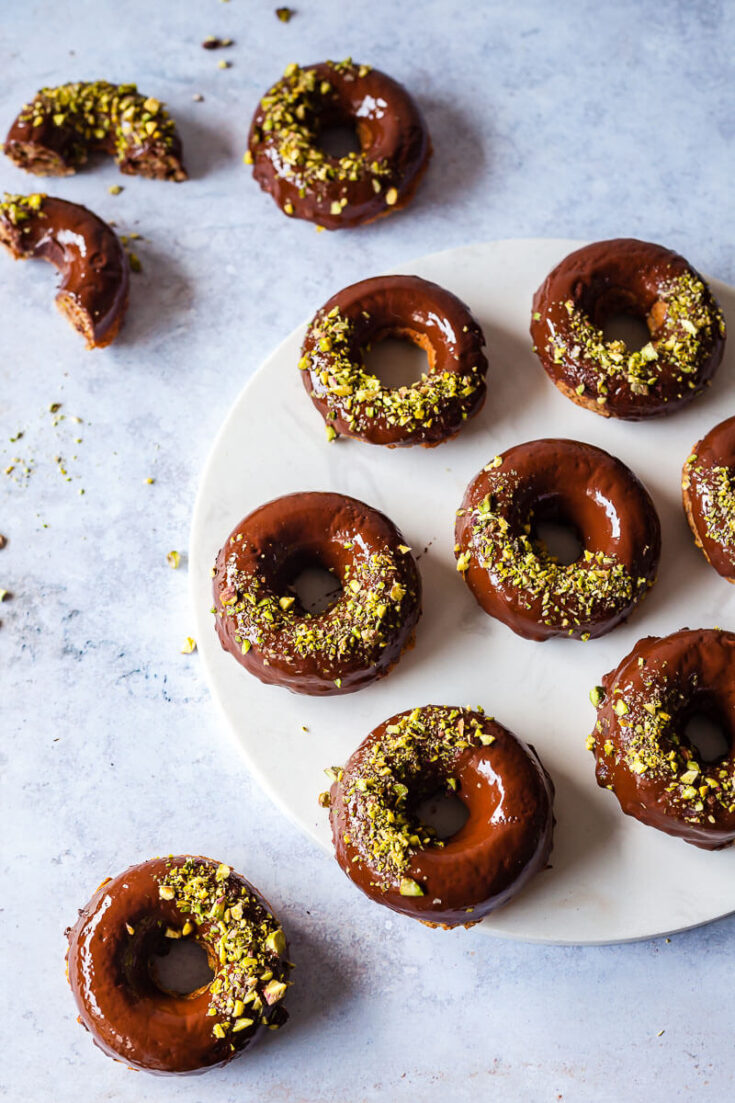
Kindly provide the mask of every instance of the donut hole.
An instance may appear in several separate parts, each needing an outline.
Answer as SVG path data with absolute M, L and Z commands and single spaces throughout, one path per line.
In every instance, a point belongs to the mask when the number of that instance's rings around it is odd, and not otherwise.
M 469 817 L 469 810 L 464 802 L 453 792 L 442 789 L 438 789 L 418 802 L 415 808 L 415 815 L 422 825 L 431 828 L 434 833 L 439 840 L 446 841 L 458 833 L 465 825 Z
M 287 584 L 287 595 L 294 595 L 305 614 L 318 615 L 328 610 L 338 601 L 342 594 L 342 586 L 338 577 L 322 563 L 316 560 L 301 561 L 294 565 L 293 572 Z
M 556 496 L 551 495 L 536 503 L 531 515 L 531 537 L 542 553 L 554 559 L 562 566 L 571 565 L 581 557 L 585 545 L 577 526 Z
M 703 763 L 711 764 L 722 760 L 730 753 L 731 740 L 724 723 L 715 706 L 706 702 L 695 704 L 685 721 L 683 731 L 684 737 Z
M 424 335 L 405 332 L 397 333 L 391 332 L 377 337 L 368 349 L 363 350 L 363 362 L 366 371 L 377 378 L 385 388 L 397 390 L 411 386 L 432 368 L 432 351 Z
M 359 153 L 362 148 L 357 128 L 353 121 L 346 117 L 332 120 L 321 126 L 316 139 L 318 147 L 330 158 L 338 159 L 353 153 Z
M 169 939 L 163 938 L 148 959 L 148 972 L 151 980 L 155 987 L 165 994 L 178 997 L 195 995 L 211 982 L 214 976 L 207 952 L 201 944 L 194 939 Z
M 638 351 L 651 341 L 651 334 L 645 320 L 639 314 L 623 313 L 619 311 L 610 315 L 605 321 L 602 327 L 603 334 L 605 341 L 609 342 L 618 340 L 623 342 L 630 353 Z

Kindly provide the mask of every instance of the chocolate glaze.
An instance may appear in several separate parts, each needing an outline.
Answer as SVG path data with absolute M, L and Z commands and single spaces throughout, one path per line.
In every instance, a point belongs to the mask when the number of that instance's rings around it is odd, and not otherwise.
M 101 153 L 114 156 L 122 173 L 155 179 L 186 180 L 187 174 L 182 162 L 182 145 L 173 123 L 160 103 L 137 92 L 136 85 L 113 85 L 105 81 L 73 83 L 59 87 L 39 90 L 31 104 L 24 106 L 10 127 L 3 149 L 6 155 L 21 168 L 37 175 L 62 176 L 74 174 L 86 161 L 90 153 Z M 117 104 L 122 98 L 132 106 L 141 120 L 148 119 L 158 126 L 150 135 L 141 127 L 131 128 L 121 109 L 118 117 Z M 90 121 L 90 110 L 101 110 L 109 119 L 109 126 L 103 131 Z M 126 139 L 121 145 L 120 139 L 124 123 Z M 64 97 L 61 107 L 56 101 L 60 94 Z M 115 102 L 114 116 L 107 107 Z
M 591 738 L 596 759 L 597 784 L 613 790 L 624 812 L 641 822 L 704 849 L 719 849 L 735 841 L 735 634 L 716 629 L 682 630 L 665 637 L 645 637 L 602 681 L 603 696 L 598 708 L 598 722 Z M 685 734 L 686 722 L 693 714 L 708 714 L 721 725 L 731 745 L 722 760 L 705 764 L 697 748 L 690 744 Z M 666 759 L 654 767 L 653 749 L 635 741 L 635 725 L 650 725 L 662 706 L 665 713 L 657 743 L 663 754 L 676 753 L 673 763 Z M 645 768 L 641 773 L 630 767 L 639 757 Z M 714 786 L 706 786 L 706 777 L 714 778 Z M 685 773 L 693 765 L 694 778 Z
M 718 424 L 701 440 L 695 445 L 683 468 L 682 479 L 682 491 L 684 507 L 696 542 L 713 568 L 729 582 L 735 582 L 735 509 L 728 511 L 728 516 L 720 519 L 713 535 L 708 519 L 716 502 L 723 469 L 731 486 L 735 487 L 735 416 Z M 728 531 L 723 530 L 723 526 L 728 520 L 734 528 Z
M 102 1051 L 133 1068 L 158 1073 L 192 1073 L 225 1063 L 261 1035 L 265 1024 L 257 1020 L 248 1029 L 219 1038 L 213 1034 L 214 1024 L 227 1022 L 224 1014 L 208 1015 L 211 1000 L 210 983 L 186 996 L 163 991 L 153 982 L 149 967 L 150 958 L 167 950 L 166 927 L 181 930 L 187 919 L 195 920 L 173 901 L 160 898 L 160 883 L 172 866 L 183 865 L 186 855 L 149 860 L 103 882 L 68 931 L 67 974 L 82 1024 Z M 219 970 L 219 933 L 216 921 L 197 925 L 191 936 L 206 950 L 214 974 Z M 248 907 L 256 919 L 264 914 L 273 919 L 268 904 L 246 879 L 231 870 L 222 891 L 245 888 L 249 895 Z M 194 860 L 216 871 L 219 864 L 205 857 Z M 278 975 L 288 975 L 286 960 L 275 965 Z M 279 1009 L 278 1021 L 285 1021 L 286 1014 Z
M 494 741 L 488 746 L 476 745 L 453 751 L 441 769 L 429 755 L 412 784 L 407 800 L 410 811 L 452 779 L 456 782 L 455 792 L 469 810 L 469 817 L 463 827 L 440 847 L 432 846 L 416 848 L 403 875 L 384 869 L 361 842 L 360 824 L 368 815 L 369 795 L 350 790 L 374 747 L 384 743 L 387 729 L 407 714 L 400 713 L 376 727 L 350 757 L 339 780 L 332 786 L 330 815 L 336 859 L 345 873 L 370 899 L 425 923 L 447 927 L 471 925 L 515 896 L 537 872 L 546 867 L 552 846 L 553 824 L 553 785 L 535 751 L 491 718 L 464 708 L 458 710 L 466 718 L 477 717 L 483 733 Z M 402 896 L 399 886 L 402 875 L 412 879 L 423 889 L 423 896 Z M 440 706 L 426 706 L 447 713 L 451 710 Z
M 386 516 L 358 500 L 339 494 L 314 492 L 285 495 L 258 508 L 235 527 L 217 556 L 213 582 L 216 617 L 215 625 L 222 647 L 261 681 L 309 695 L 333 695 L 354 692 L 389 672 L 412 641 L 421 610 L 421 579 L 415 562 L 398 529 Z M 344 590 L 332 605 L 320 614 L 309 614 L 288 587 L 307 566 L 321 566 L 332 572 Z M 274 605 L 274 623 L 253 628 L 248 595 L 258 602 L 266 600 Z M 387 605 L 384 614 L 375 622 L 361 618 L 361 611 L 372 596 Z M 299 651 L 294 643 L 304 626 L 323 642 L 312 650 Z M 285 618 L 277 610 L 281 600 L 290 603 Z M 353 637 L 353 629 L 366 632 L 360 640 Z M 403 592 L 398 598 L 390 597 L 394 586 Z M 357 592 L 349 583 L 357 582 Z
M 280 208 L 292 216 L 311 221 L 329 230 L 358 226 L 402 208 L 411 200 L 431 156 L 431 143 L 425 122 L 415 102 L 402 85 L 378 70 L 346 63 L 322 62 L 297 71 L 314 74 L 316 89 L 306 97 L 304 122 L 316 147 L 320 131 L 349 121 L 355 125 L 365 164 L 384 163 L 387 170 L 377 179 L 381 190 L 375 191 L 372 174 L 360 172 L 357 179 L 346 178 L 339 172 L 339 158 L 327 157 L 330 177 L 306 184 L 283 157 L 278 133 L 262 131 L 268 98 L 279 95 L 287 84 L 290 66 L 285 78 L 272 87 L 257 108 L 251 125 L 248 144 L 253 163 L 253 174 L 262 189 L 271 194 Z M 324 92 L 318 91 L 323 81 L 330 85 Z M 334 213 L 333 204 L 340 204 L 339 213 Z
M 721 361 L 724 349 L 724 321 L 715 300 L 702 278 L 683 257 L 662 246 L 631 239 L 616 239 L 595 243 L 573 252 L 554 268 L 534 296 L 531 335 L 540 362 L 558 389 L 574 402 L 601 415 L 633 420 L 666 415 L 686 404 L 709 384 Z M 658 363 L 662 368 L 656 382 L 649 386 L 646 393 L 635 393 L 624 373 L 608 377 L 604 403 L 597 403 L 597 389 L 600 370 L 595 360 L 588 357 L 571 328 L 570 314 L 565 304 L 569 302 L 601 330 L 609 317 L 619 313 L 637 315 L 647 322 L 653 343 L 669 335 L 682 337 L 681 327 L 667 321 L 667 307 L 663 299 L 671 282 L 684 275 L 704 283 L 704 308 L 711 313 L 713 324 L 709 331 L 699 330 L 700 342 L 693 370 L 683 375 L 674 355 L 658 344 Z M 557 343 L 566 349 L 559 363 L 554 360 L 554 348 Z M 581 395 L 576 392 L 581 385 L 585 389 Z
M 86 339 L 88 348 L 108 346 L 116 337 L 127 309 L 129 285 L 129 262 L 120 242 L 112 228 L 85 207 L 60 199 L 44 196 L 38 210 L 28 210 L 22 221 L 15 224 L 0 205 L 0 241 L 16 259 L 41 258 L 55 265 L 62 275 L 56 299 L 59 308 Z
M 452 293 L 433 283 L 414 276 L 372 277 L 345 288 L 330 298 L 318 312 L 309 327 L 302 348 L 302 358 L 308 358 L 309 366 L 302 373 L 304 384 L 315 406 L 336 433 L 391 447 L 418 444 L 433 446 L 457 434 L 465 421 L 477 414 L 485 402 L 487 362 L 483 351 L 484 334 L 466 306 Z M 360 415 L 357 424 L 350 424 L 357 408 L 354 397 L 336 397 L 326 392 L 320 378 L 321 372 L 334 373 L 337 352 L 344 353 L 352 363 L 361 367 L 365 348 L 389 336 L 405 338 L 426 350 L 429 360 L 429 379 L 442 373 L 451 373 L 470 381 L 469 393 L 432 397 L 431 391 L 426 395 L 426 416 L 401 425 L 378 406 L 372 416 Z M 322 351 L 318 345 L 320 328 L 335 308 L 351 325 L 345 348 Z M 399 397 L 405 389 L 388 393 Z M 372 398 L 363 405 L 376 406 Z
M 466 490 L 455 528 L 457 557 L 471 553 L 464 578 L 481 607 L 523 637 L 539 641 L 555 636 L 586 638 L 602 636 L 627 617 L 655 579 L 660 551 L 660 526 L 654 504 L 640 481 L 622 462 L 592 445 L 564 439 L 540 439 L 510 448 L 473 479 Z M 509 539 L 524 535 L 525 527 L 539 520 L 564 522 L 576 529 L 583 549 L 578 563 L 583 565 L 585 551 L 615 557 L 633 579 L 633 594 L 626 600 L 595 601 L 582 614 L 573 592 L 544 607 L 543 594 L 533 596 L 479 561 L 473 533 L 473 513 L 489 494 L 499 515 L 507 522 Z

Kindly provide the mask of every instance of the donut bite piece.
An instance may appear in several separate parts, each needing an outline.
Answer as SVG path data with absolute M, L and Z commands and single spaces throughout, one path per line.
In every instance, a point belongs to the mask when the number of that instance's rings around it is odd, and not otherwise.
M 446 289 L 415 276 L 379 276 L 355 283 L 337 293 L 318 311 L 307 330 L 298 364 L 307 393 L 325 421 L 328 440 L 342 435 L 389 447 L 417 445 L 432 447 L 457 435 L 465 423 L 479 412 L 485 402 L 487 364 L 483 332 L 464 303 Z M 387 337 L 403 338 L 426 351 L 430 368 L 415 383 L 397 388 L 388 387 L 365 367 L 364 355 L 368 348 Z
M 455 530 L 457 567 L 480 607 L 524 638 L 540 641 L 556 636 L 585 640 L 601 636 L 626 619 L 654 583 L 660 554 L 660 523 L 650 495 L 631 470 L 619 460 L 593 445 L 565 439 L 541 439 L 512 447 L 488 463 L 469 484 L 457 515 Z M 537 531 L 542 522 L 565 524 L 577 534 L 581 550 L 577 558 L 566 565 L 551 553 Z
M 139 93 L 135 84 L 115 84 L 105 81 L 77 82 L 41 89 L 30 103 L 23 107 L 11 126 L 4 144 L 4 153 L 20 168 L 37 175 L 64 176 L 73 174 L 87 162 L 90 153 L 105 153 L 113 156 L 123 174 L 178 181 L 188 179 L 182 160 L 182 146 L 174 123 L 160 100 Z
M 103 1052 L 135 1069 L 164 1074 L 199 1072 L 226 1063 L 250 1046 L 265 1030 L 281 1027 L 288 1017 L 283 1005 L 290 969 L 284 932 L 264 899 L 246 879 L 226 865 L 204 857 L 174 856 L 149 860 L 103 882 L 68 932 L 67 975 L 82 1023 Z M 165 989 L 157 980 L 154 961 L 183 940 L 197 943 L 205 952 L 212 975 L 211 981 L 186 994 Z
M 372 900 L 433 927 L 470 926 L 509 901 L 548 863 L 553 831 L 553 786 L 536 753 L 480 709 L 429 705 L 397 714 L 374 729 L 355 751 L 343 769 L 328 770 L 335 778 L 329 793 L 322 796 L 321 803 L 329 806 L 336 860 L 353 883 Z M 443 840 L 421 820 L 418 810 L 422 802 L 437 793 L 454 794 L 464 803 L 469 814 L 465 824 L 451 837 Z
M 689 402 L 710 383 L 722 359 L 725 340 L 724 316 L 704 278 L 682 256 L 663 246 L 634 239 L 617 239 L 594 243 L 572 252 L 550 273 L 533 298 L 531 328 L 534 349 L 545 371 L 563 394 L 577 404 L 602 416 L 636 420 L 671 414 Z M 649 329 L 650 339 L 641 349 L 631 350 L 622 339 L 606 340 L 603 328 L 611 317 L 622 314 L 640 317 Z
M 735 584 L 735 417 L 731 417 L 715 426 L 695 445 L 685 463 L 682 472 L 682 494 L 684 509 L 696 543 L 714 570 L 727 581 Z
M 597 784 L 614 792 L 624 813 L 647 825 L 704 849 L 713 850 L 731 845 L 735 840 L 735 634 L 717 629 L 682 630 L 665 637 L 644 637 L 590 695 L 598 719 L 586 745 L 595 754 Z M 707 759 L 687 735 L 687 723 L 695 714 L 709 717 L 721 730 L 727 743 L 723 754 Z
M 86 341 L 87 348 L 104 348 L 116 338 L 123 321 L 128 303 L 130 264 L 121 243 L 112 228 L 100 218 L 83 206 L 39 193 L 26 196 L 6 194 L 0 205 L 0 242 L 15 259 L 41 258 L 52 263 L 62 275 L 56 298 L 57 306 Z
M 235 527 L 217 557 L 213 578 L 215 625 L 222 647 L 260 681 L 304 694 L 326 696 L 353 692 L 388 674 L 406 648 L 411 647 L 421 610 L 421 583 L 418 567 L 399 530 L 384 514 L 353 498 L 333 493 L 310 492 L 285 495 L 258 508 Z M 310 612 L 303 604 L 292 584 L 307 567 L 324 569 L 335 576 L 335 600 L 320 612 Z
M 288 216 L 303 219 L 330 230 L 359 226 L 399 210 L 410 202 L 431 157 L 431 140 L 421 112 L 405 88 L 389 76 L 366 65 L 356 65 L 349 59 L 339 63 L 328 61 L 304 67 L 291 63 L 280 80 L 261 98 L 252 120 L 245 162 L 253 165 L 254 178 Z M 336 157 L 326 152 L 320 142 L 324 130 L 345 125 L 354 127 L 360 150 Z

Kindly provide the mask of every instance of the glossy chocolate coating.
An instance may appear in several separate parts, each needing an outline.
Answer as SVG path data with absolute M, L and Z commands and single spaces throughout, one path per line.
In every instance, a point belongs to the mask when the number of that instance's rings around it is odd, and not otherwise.
M 502 463 L 482 470 L 468 485 L 456 523 L 457 556 L 472 552 L 464 579 L 481 607 L 521 636 L 538 641 L 555 636 L 600 637 L 626 618 L 655 579 L 660 552 L 660 525 L 652 499 L 638 479 L 620 460 L 589 444 L 563 439 L 543 439 L 516 446 L 501 454 Z M 628 601 L 595 603 L 583 620 L 572 593 L 559 600 L 560 612 L 570 622 L 566 625 L 549 615 L 541 594 L 533 597 L 480 563 L 473 540 L 472 513 L 488 495 L 495 496 L 508 484 L 513 488 L 512 501 L 497 507 L 508 525 L 509 538 L 519 535 L 535 520 L 560 521 L 574 527 L 582 544 L 581 563 L 586 551 L 616 558 L 636 584 Z
M 454 751 L 442 771 L 429 759 L 408 797 L 410 809 L 442 787 L 449 775 L 456 783 L 456 793 L 470 813 L 465 825 L 439 847 L 416 848 L 403 874 L 422 887 L 423 896 L 407 896 L 400 893 L 400 878 L 374 859 L 368 848 L 355 844 L 360 819 L 367 816 L 367 804 L 361 793 L 349 792 L 374 747 L 383 743 L 387 730 L 404 716 L 403 712 L 385 721 L 371 732 L 349 759 L 338 782 L 332 786 L 330 815 L 336 859 L 345 873 L 371 899 L 405 915 L 432 925 L 450 927 L 473 924 L 514 897 L 536 873 L 546 867 L 552 846 L 553 824 L 553 785 L 533 748 L 525 745 L 504 727 L 482 713 L 471 713 L 481 721 L 481 731 L 495 740 L 488 746 L 472 746 Z
M 574 402 L 601 415 L 636 420 L 670 414 L 690 401 L 709 383 L 721 361 L 724 349 L 724 333 L 716 326 L 707 334 L 702 333 L 695 369 L 683 375 L 676 365 L 674 355 L 659 349 L 659 361 L 664 366 L 656 382 L 649 386 L 646 393 L 635 393 L 624 373 L 608 377 L 605 401 L 599 404 L 596 397 L 599 368 L 594 359 L 588 358 L 572 330 L 567 302 L 602 330 L 607 319 L 621 313 L 638 316 L 646 321 L 653 341 L 665 333 L 667 306 L 662 300 L 671 281 L 686 275 L 703 283 L 706 309 L 721 318 L 716 302 L 701 277 L 683 257 L 662 246 L 633 239 L 616 239 L 595 243 L 573 252 L 554 268 L 534 296 L 531 335 L 540 362 L 559 390 Z M 567 350 L 557 363 L 553 352 L 556 343 Z M 585 387 L 581 396 L 576 389 Z
M 604 696 L 598 707 L 598 721 L 593 734 L 597 784 L 613 790 L 623 811 L 643 823 L 705 849 L 719 849 L 735 841 L 735 663 L 735 634 L 715 629 L 683 630 L 664 637 L 647 637 L 639 641 L 618 666 L 601 680 Z M 637 773 L 626 756 L 636 755 L 635 727 L 650 723 L 659 703 L 663 703 L 668 717 L 659 744 L 664 755 L 676 750 L 684 767 L 695 765 L 696 779 L 673 772 L 668 760 Z M 715 763 L 705 763 L 697 749 L 689 743 L 685 733 L 686 722 L 692 715 L 703 713 L 718 721 L 730 743 L 726 755 Z M 715 779 L 712 787 L 705 785 L 708 775 Z M 685 800 L 688 785 L 693 792 Z
M 15 225 L 0 206 L 0 241 L 16 259 L 41 258 L 53 263 L 62 274 L 56 298 L 57 305 L 86 340 L 88 348 L 104 347 L 113 341 L 118 332 L 127 308 L 129 285 L 129 261 L 113 229 L 85 207 L 64 200 L 43 196 L 38 210 L 26 210 L 23 220 Z
M 292 216 L 311 221 L 329 230 L 358 226 L 402 208 L 410 201 L 430 159 L 431 144 L 426 124 L 415 102 L 402 85 L 378 70 L 351 64 L 324 62 L 306 67 L 303 72 L 314 72 L 316 89 L 308 98 L 308 108 L 304 119 L 317 145 L 319 131 L 348 122 L 354 123 L 365 163 L 386 163 L 387 173 L 379 178 L 380 190 L 376 192 L 371 175 L 359 173 L 357 179 L 346 178 L 340 171 L 338 157 L 327 157 L 329 177 L 304 184 L 282 153 L 278 133 L 262 130 L 266 113 L 261 100 L 252 121 L 248 143 L 253 162 L 253 174 L 262 189 L 271 194 L 280 208 Z M 283 82 L 278 82 L 263 99 L 279 95 Z M 322 82 L 328 82 L 329 88 L 324 94 L 318 90 Z
M 384 514 L 357 500 L 340 494 L 313 492 L 283 496 L 258 508 L 235 527 L 217 556 L 213 584 L 216 630 L 223 648 L 260 681 L 310 695 L 333 695 L 354 692 L 388 673 L 412 641 L 421 610 L 421 582 L 418 568 L 398 529 Z M 348 584 L 365 568 L 367 589 L 379 591 L 387 574 L 405 592 L 392 612 L 381 622 L 385 630 L 356 642 L 348 638 L 363 625 L 351 608 L 362 599 Z M 344 589 L 336 601 L 320 614 L 308 614 L 288 587 L 304 568 L 318 566 L 331 571 Z M 256 600 L 290 601 L 295 615 L 289 623 L 277 623 L 264 631 L 259 642 L 234 612 L 253 593 L 252 578 L 260 582 Z M 324 645 L 304 654 L 294 650 L 294 635 L 304 624 L 325 639 Z M 370 565 L 375 555 L 391 563 L 388 572 L 373 571 Z M 251 645 L 244 654 L 241 642 L 246 639 Z
M 696 542 L 711 565 L 721 576 L 735 584 L 735 508 L 724 521 L 729 520 L 734 527 L 726 533 L 716 527 L 713 536 L 707 515 L 712 515 L 713 505 L 717 501 L 718 485 L 724 468 L 729 482 L 735 488 L 735 416 L 718 424 L 701 440 L 694 446 L 691 457 L 685 463 L 682 475 L 682 489 L 684 508 Z
M 63 176 L 74 174 L 87 160 L 90 153 L 104 153 L 115 157 L 121 172 L 127 175 L 139 175 L 153 179 L 186 180 L 187 174 L 182 162 L 182 144 L 172 121 L 160 103 L 139 93 L 135 85 L 113 85 L 106 81 L 72 83 L 60 87 L 40 90 L 30 105 L 25 105 L 11 125 L 2 150 L 19 167 L 36 175 Z M 107 127 L 99 129 L 93 114 L 98 111 L 106 116 Z M 146 118 L 156 125 L 152 134 L 147 133 L 144 126 Z M 63 98 L 58 105 L 55 100 L 60 94 Z
M 167 949 L 164 931 L 169 926 L 179 930 L 189 916 L 174 901 L 160 898 L 160 883 L 171 867 L 184 864 L 185 856 L 149 860 L 103 882 L 68 932 L 67 970 L 69 983 L 79 1011 L 79 1020 L 102 1051 L 133 1068 L 158 1073 L 193 1073 L 227 1062 L 262 1033 L 263 1024 L 257 1021 L 249 1029 L 219 1038 L 212 1033 L 215 1024 L 226 1021 L 223 1015 L 208 1014 L 211 998 L 209 983 L 186 996 L 163 991 L 151 979 L 149 960 Z M 217 969 L 219 933 L 216 921 L 198 926 L 193 936 L 206 952 L 214 973 Z M 254 914 L 260 908 L 271 914 L 266 902 L 246 879 L 231 870 L 227 884 L 247 889 Z M 195 859 L 215 871 L 219 864 L 204 857 Z
M 369 278 L 345 288 L 330 298 L 317 314 L 307 331 L 302 350 L 310 365 L 302 374 L 305 387 L 317 409 L 338 434 L 355 437 L 373 444 L 396 446 L 420 444 L 432 447 L 457 434 L 465 422 L 479 412 L 485 402 L 487 361 L 483 351 L 484 334 L 464 303 L 444 288 L 415 276 L 400 275 Z M 356 408 L 345 406 L 345 400 L 324 394 L 319 373 L 333 371 L 335 350 L 321 351 L 317 335 L 320 326 L 334 308 L 352 325 L 346 354 L 353 363 L 362 364 L 364 349 L 388 336 L 403 337 L 423 348 L 429 357 L 429 376 L 447 373 L 474 380 L 469 393 L 433 399 L 427 395 L 425 419 L 402 424 L 376 407 L 373 417 L 363 418 L 357 428 L 349 423 L 350 412 Z

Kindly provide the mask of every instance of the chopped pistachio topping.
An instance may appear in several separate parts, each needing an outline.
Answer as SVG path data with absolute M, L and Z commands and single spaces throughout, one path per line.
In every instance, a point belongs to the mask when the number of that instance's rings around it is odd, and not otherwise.
M 625 387 L 634 395 L 646 395 L 665 377 L 677 395 L 689 394 L 697 384 L 701 363 L 717 334 L 724 335 L 724 317 L 705 285 L 692 270 L 672 278 L 659 289 L 659 301 L 666 308 L 663 321 L 648 319 L 652 339 L 640 349 L 631 352 L 622 339 L 605 341 L 604 333 L 572 299 L 564 303 L 568 319 L 567 324 L 551 331 L 546 350 L 556 364 L 565 365 L 584 372 L 584 382 L 602 406 L 606 403 L 609 386 Z
M 215 1018 L 211 1033 L 221 1039 L 256 1025 L 279 1026 L 285 1019 L 285 1013 L 278 1005 L 287 991 L 288 964 L 285 959 L 286 939 L 276 920 L 259 900 L 225 864 L 213 869 L 211 864 L 189 858 L 181 865 L 171 863 L 160 883 L 159 894 L 164 899 L 173 901 L 186 918 L 182 930 L 171 926 L 164 932 L 167 937 L 180 938 L 195 931 L 208 949 L 210 959 L 219 962 L 209 988 L 210 1000 L 208 1014 Z
M 293 63 L 286 68 L 283 78 L 262 98 L 259 123 L 251 141 L 251 149 L 256 153 L 264 151 L 273 164 L 279 176 L 293 184 L 299 190 L 308 189 L 315 193 L 327 212 L 339 217 L 347 201 L 346 196 L 335 194 L 335 184 L 363 181 L 380 181 L 391 174 L 386 160 L 370 160 L 364 151 L 351 152 L 339 158 L 328 155 L 318 144 L 319 117 L 323 109 L 337 103 L 335 89 L 329 80 L 319 79 L 315 67 L 303 68 Z M 348 59 L 340 63 L 326 62 L 327 66 L 351 79 L 366 75 L 368 67 L 357 67 Z
M 735 554 L 735 471 L 723 466 L 706 467 L 702 465 L 693 468 L 693 478 L 699 495 L 706 534 L 710 539 Z
M 181 649 L 181 653 L 185 654 L 189 654 L 195 651 L 197 646 L 195 640 L 191 637 L 187 637 L 184 642 Z
M 19 121 L 35 128 L 43 126 L 50 119 L 55 127 L 63 127 L 84 140 L 75 145 L 70 143 L 70 154 L 76 166 L 86 161 L 85 143 L 93 146 L 110 148 L 119 164 L 142 147 L 158 146 L 165 152 L 171 151 L 175 137 L 175 124 L 159 100 L 139 94 L 136 84 L 115 85 L 105 81 L 71 83 L 53 88 L 43 88 L 21 111 Z
M 277 17 L 281 22 L 288 23 L 295 13 L 291 8 L 284 6 L 274 10 Z
M 351 829 L 350 842 L 359 861 L 381 876 L 382 883 L 403 895 L 423 896 L 423 888 L 405 874 L 413 855 L 422 849 L 443 847 L 434 830 L 421 822 L 414 810 L 423 798 L 440 788 L 458 792 L 456 772 L 463 753 L 473 748 L 491 746 L 496 739 L 487 729 L 489 721 L 480 710 L 427 705 L 402 714 L 386 727 L 381 738 L 369 742 L 365 751 L 338 781 L 337 794 L 349 809 Z
M 698 750 L 688 740 L 681 725 L 681 717 L 685 720 L 693 698 L 703 687 L 697 674 L 692 672 L 684 681 L 663 669 L 649 666 L 639 682 L 624 682 L 617 686 L 612 718 L 604 713 L 598 724 L 596 742 L 606 756 L 613 756 L 634 774 L 662 783 L 668 801 L 687 823 L 714 822 L 714 815 L 721 809 L 732 815 L 735 811 L 735 771 L 728 758 L 712 762 L 703 761 Z M 605 737 L 614 732 L 618 746 Z
M 177 569 L 180 565 L 181 560 L 181 556 L 179 552 L 174 549 L 167 554 L 166 558 L 169 565 L 172 569 Z
M 365 368 L 358 327 L 355 321 L 347 317 L 336 306 L 328 312 L 319 311 L 308 329 L 305 346 L 309 347 L 299 362 L 299 370 L 310 370 L 314 399 L 325 402 L 333 416 L 339 416 L 356 432 L 365 432 L 378 421 L 390 429 L 401 428 L 407 433 L 430 427 L 435 421 L 451 416 L 453 421 L 463 415 L 463 411 L 473 405 L 477 393 L 484 385 L 484 373 L 477 367 L 463 375 L 452 371 L 423 373 L 420 379 L 410 385 L 397 388 L 387 387 Z
M 266 661 L 296 662 L 307 656 L 317 657 L 323 675 L 334 679 L 333 666 L 351 658 L 366 666 L 374 665 L 383 649 L 392 641 L 416 599 L 412 581 L 414 572 L 408 573 L 403 557 L 395 557 L 387 546 L 384 551 L 362 551 L 345 570 L 342 595 L 330 606 L 318 614 L 305 610 L 294 594 L 277 595 L 259 573 L 249 574 L 237 568 L 237 553 L 230 554 L 226 564 L 226 585 L 219 595 L 221 614 L 234 619 L 236 627 L 235 639 L 245 653 L 253 646 Z
M 37 215 L 45 217 L 42 212 L 43 201 L 46 197 L 45 193 L 35 193 L 28 196 L 12 194 L 6 192 L 0 206 L 0 218 L 6 219 L 14 226 L 24 228 L 24 224 L 29 222 L 31 218 Z
M 458 570 L 466 570 L 473 560 L 488 572 L 496 588 L 526 609 L 533 609 L 544 625 L 583 639 L 590 637 L 580 629 L 614 612 L 624 610 L 645 593 L 651 583 L 647 578 L 633 578 L 623 563 L 616 558 L 601 551 L 584 550 L 578 559 L 568 565 L 562 564 L 533 533 L 533 514 L 528 512 L 522 527 L 518 527 L 517 520 L 523 489 L 514 470 L 501 474 L 493 475 L 492 491 L 469 511 L 471 528 L 470 546 L 459 554 L 457 564 Z

